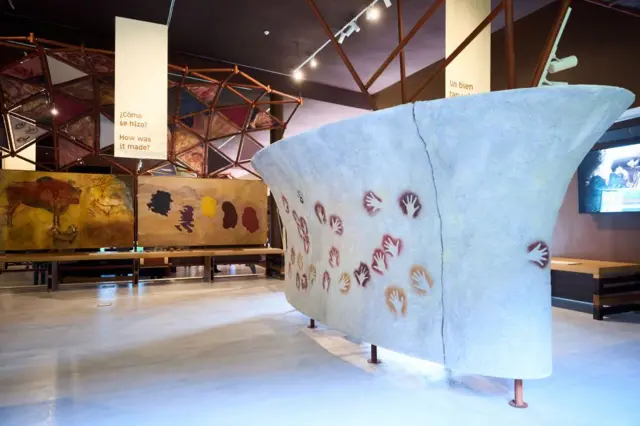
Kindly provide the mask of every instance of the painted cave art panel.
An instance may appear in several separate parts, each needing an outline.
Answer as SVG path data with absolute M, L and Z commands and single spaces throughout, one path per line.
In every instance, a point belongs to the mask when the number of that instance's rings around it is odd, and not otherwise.
M 140 176 L 138 190 L 138 220 L 139 244 L 143 246 L 189 246 L 256 245 L 265 244 L 267 239 L 267 188 L 263 182 L 251 180 L 209 179 L 162 176 Z
M 0 204 L 3 210 L 0 226 L 2 233 L 0 250 L 26 250 L 71 249 L 110 247 L 131 247 L 133 243 L 134 210 L 133 205 L 133 179 L 128 176 L 64 173 L 55 173 L 9 170 L 2 170 L 0 174 Z

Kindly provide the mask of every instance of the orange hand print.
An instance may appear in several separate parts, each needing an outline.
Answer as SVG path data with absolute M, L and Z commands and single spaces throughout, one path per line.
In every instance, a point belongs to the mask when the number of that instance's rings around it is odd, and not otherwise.
M 317 275 L 317 273 L 315 265 L 310 265 L 309 270 L 309 278 L 310 284 L 312 287 L 315 283 Z
M 432 278 L 428 270 L 424 267 L 420 265 L 413 265 L 410 271 L 410 275 L 411 283 L 413 289 L 417 294 L 422 295 L 426 295 L 428 290 L 432 288 L 434 283 Z
M 406 317 L 407 307 L 407 295 L 403 289 L 395 286 L 390 286 L 385 289 L 385 294 L 386 304 L 390 312 L 396 315 L 400 314 L 404 317 Z
M 349 292 L 351 285 L 351 279 L 349 274 L 345 272 L 341 274 L 340 279 L 339 288 L 341 293 L 345 294 Z

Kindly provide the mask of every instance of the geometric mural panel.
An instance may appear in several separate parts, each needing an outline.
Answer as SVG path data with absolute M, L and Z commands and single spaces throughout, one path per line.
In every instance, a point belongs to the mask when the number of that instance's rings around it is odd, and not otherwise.
M 91 77 L 88 77 L 59 87 L 59 89 L 66 94 L 87 101 L 91 101 L 94 95 L 93 90 L 93 83 Z
M 46 134 L 47 130 L 41 128 L 29 122 L 10 115 L 8 116 L 11 127 L 11 130 L 14 148 L 16 150 Z
M 12 110 L 11 109 L 11 114 L 18 115 L 29 119 L 40 125 L 51 126 L 53 119 L 51 111 L 53 106 L 50 104 L 48 95 L 43 93 L 32 98 L 24 102 Z
M 147 164 L 113 157 L 115 94 L 115 61 L 113 52 L 99 52 L 72 46 L 62 48 L 54 42 L 5 37 L 0 46 L 0 97 L 3 121 L 0 125 L 0 150 L 11 153 L 31 143 L 38 144 L 36 163 L 47 168 L 69 167 L 87 156 L 109 156 L 109 161 L 96 161 L 95 165 L 108 164 L 133 174 L 165 174 L 189 176 L 234 178 L 249 173 L 247 163 L 261 148 L 269 143 L 270 129 L 285 127 L 269 113 L 270 99 L 267 88 L 245 74 L 234 70 L 190 69 L 170 66 L 167 78 L 168 121 L 167 142 L 169 156 L 167 160 Z M 302 102 L 301 98 L 280 93 L 284 111 L 295 111 Z M 8 48 L 7 44 L 21 43 L 19 49 Z M 57 157 L 57 164 L 50 164 Z
M 209 127 L 209 131 L 207 136 L 207 140 L 211 140 L 221 138 L 225 138 L 232 135 L 239 134 L 242 132 L 242 126 L 238 126 L 228 119 L 221 113 L 214 112 L 214 114 Z
M 73 67 L 86 72 L 90 72 L 89 66 L 87 62 L 85 54 L 83 52 L 73 51 L 58 51 L 58 52 L 51 53 L 63 62 L 66 62 L 72 65 Z
M 100 114 L 100 149 L 103 149 L 109 146 L 114 144 L 114 123 L 108 118 L 104 114 Z
M 260 108 L 256 107 L 253 112 L 252 120 L 249 125 L 251 129 L 261 129 L 270 128 L 279 124 L 276 119 L 267 112 L 260 109 Z
M 173 87 L 168 90 L 168 116 L 172 117 L 176 115 L 181 117 L 208 109 L 208 106 L 200 101 L 197 97 L 193 95 L 188 91 L 183 88 L 177 87 Z
M 7 109 L 19 103 L 39 92 L 44 90 L 44 87 L 26 82 L 15 78 L 4 76 L 0 76 L 0 85 L 2 89 L 4 100 L 4 104 Z
M 219 139 L 213 142 L 213 146 L 226 156 L 234 160 L 237 158 L 241 143 L 242 135 L 236 135 L 228 138 Z
M 178 125 L 173 133 L 174 152 L 176 155 L 186 151 L 202 143 L 204 141 L 195 134 L 188 130 Z
M 0 149 L 4 150 L 5 151 L 9 151 L 9 136 L 6 128 L 5 127 L 4 117 L 0 116 Z
M 64 137 L 58 137 L 57 141 L 58 145 L 58 161 L 60 167 L 64 167 L 83 158 L 92 153 L 86 149 L 81 147 L 74 143 Z
M 188 151 L 177 156 L 177 159 L 186 165 L 193 170 L 200 174 L 203 170 L 204 156 L 204 144 L 202 144 Z
M 100 94 L 100 105 L 113 105 L 115 101 L 114 84 L 113 78 L 111 82 L 101 79 L 99 80 Z
M 226 87 L 222 89 L 222 90 L 216 105 L 220 107 L 236 105 L 251 105 L 247 100 L 240 96 L 240 90 L 232 89 L 230 87 Z
M 208 110 L 206 111 L 200 112 L 190 116 L 182 118 L 180 121 L 183 125 L 199 135 L 204 138 L 209 124 L 210 114 Z
M 92 67 L 94 72 L 99 73 L 113 73 L 115 70 L 115 63 L 114 58 L 103 54 L 95 53 L 90 53 L 87 55 Z
M 26 80 L 33 83 L 39 83 L 44 84 L 43 73 L 41 62 L 39 56 L 33 56 L 25 60 L 24 59 L 5 69 L 2 74 L 21 80 Z
M 208 157 L 208 168 L 210 173 L 218 172 L 233 165 L 233 161 L 221 154 L 214 148 L 210 147 Z
M 87 74 L 55 58 L 50 55 L 47 55 L 47 61 L 50 72 L 51 78 L 51 83 L 55 85 L 77 79 L 86 76 Z
M 220 86 L 216 84 L 189 84 L 185 87 L 197 97 L 199 101 L 209 106 L 214 100 Z
M 94 147 L 95 129 L 95 124 L 92 116 L 86 116 L 69 123 L 60 128 L 60 132 L 63 132 L 70 137 L 79 142 L 81 142 L 91 149 Z
M 240 128 L 243 128 L 251 109 L 251 105 L 241 105 L 239 106 L 226 107 L 217 111 L 226 118 Z
M 58 92 L 54 97 L 55 106 L 57 113 L 54 118 L 55 122 L 59 125 L 66 122 L 87 112 L 91 108 L 90 104 L 81 101 L 75 98 Z
M 252 159 L 255 154 L 263 148 L 263 147 L 248 134 L 246 134 L 243 138 L 242 148 L 240 150 L 238 161 L 239 162 L 247 161 Z

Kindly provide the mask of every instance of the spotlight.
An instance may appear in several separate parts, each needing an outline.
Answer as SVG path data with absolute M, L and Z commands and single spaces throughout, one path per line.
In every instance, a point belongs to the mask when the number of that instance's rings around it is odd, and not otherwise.
M 366 19 L 370 21 L 376 21 L 379 19 L 380 15 L 380 10 L 376 7 L 374 6 L 367 9 L 366 15 Z
M 560 59 L 556 58 L 551 61 L 548 72 L 551 74 L 563 71 L 572 68 L 576 67 L 578 64 L 578 58 L 574 55 Z
M 269 30 L 264 30 L 264 32 L 263 32 L 265 36 L 267 36 L 271 33 L 270 32 Z
M 392 3 L 391 4 L 391 0 L 383 0 L 384 5 L 388 8 L 391 7 Z
M 354 32 L 358 32 L 360 31 L 360 27 L 354 22 L 356 21 L 353 21 L 349 23 L 347 28 L 344 34 L 347 37 L 351 36 Z
M 346 34 L 344 32 L 340 32 L 338 40 L 338 41 L 341 45 L 344 41 L 346 37 Z
M 318 63 L 314 56 L 310 61 L 309 63 L 311 68 L 316 68 L 318 64 Z
M 60 113 L 59 112 L 56 108 L 52 108 L 50 111 L 50 112 L 52 116 L 56 116 Z
M 304 75 L 303 73 L 300 69 L 296 69 L 293 73 L 293 79 L 296 81 L 300 81 L 304 79 Z

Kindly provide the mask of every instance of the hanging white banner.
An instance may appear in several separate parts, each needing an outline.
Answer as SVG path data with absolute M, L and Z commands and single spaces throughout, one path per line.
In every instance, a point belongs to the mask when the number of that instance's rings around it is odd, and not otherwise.
M 445 70 L 446 82 L 446 97 L 452 97 L 486 92 L 490 92 L 491 60 L 491 30 L 489 24 L 453 61 Z M 446 10 L 446 30 L 445 49 L 447 58 L 464 40 L 491 12 L 491 0 L 447 0 L 445 4 Z
M 115 50 L 115 97 L 114 156 L 144 159 L 167 159 L 167 82 L 168 60 L 168 27 L 164 25 L 116 17 L 115 25 L 116 29 Z

